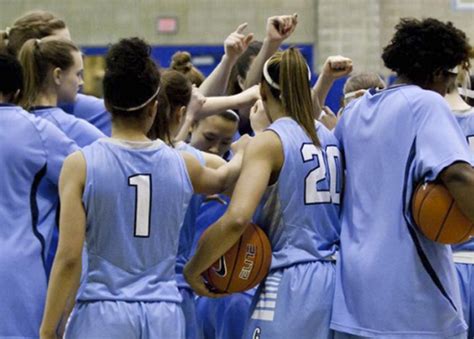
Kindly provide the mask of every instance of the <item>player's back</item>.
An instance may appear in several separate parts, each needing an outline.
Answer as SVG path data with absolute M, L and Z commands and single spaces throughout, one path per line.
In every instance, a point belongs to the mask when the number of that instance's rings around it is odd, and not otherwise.
M 341 142 L 345 158 L 346 176 L 341 226 L 341 247 L 332 324 L 334 329 L 359 335 L 371 336 L 375 334 L 408 335 L 453 335 L 463 328 L 459 299 L 449 247 L 437 244 L 423 237 L 411 221 L 410 204 L 413 189 L 421 180 L 434 180 L 442 169 L 467 155 L 464 141 L 457 125 L 442 97 L 433 91 L 427 91 L 413 85 L 399 85 L 380 91 L 370 90 L 361 98 L 348 105 L 336 128 L 335 134 Z
M 37 118 L 17 106 L 0 105 L 0 165 L 1 190 L 0 199 L 0 298 L 2 301 L 0 307 L 0 336 L 37 336 L 46 294 L 47 274 L 45 264 L 46 252 L 55 222 L 54 217 L 58 199 L 57 184 L 62 163 L 67 155 L 76 149 L 75 144 L 53 125 L 43 119 Z M 51 200 L 44 198 L 50 195 L 55 198 Z
M 82 300 L 163 301 L 177 302 L 181 301 L 176 285 L 175 276 L 175 267 L 179 233 L 187 206 L 192 194 L 192 186 L 186 170 L 184 161 L 178 152 L 165 145 L 162 141 L 148 142 L 129 142 L 112 139 L 102 139 L 82 150 L 86 161 L 87 171 L 83 198 L 87 215 L 86 239 L 88 252 L 89 266 L 85 288 L 78 299 Z
M 342 186 L 342 173 L 341 158 L 336 140 L 324 126 L 317 124 L 317 134 L 323 146 L 316 147 L 303 129 L 292 118 L 286 117 L 277 120 L 267 128 L 279 136 L 283 147 L 284 157 L 284 163 L 280 171 L 278 181 L 268 188 L 261 202 L 255 221 L 266 231 L 272 244 L 272 250 L 273 254 L 271 268 L 276 269 L 294 264 L 318 260 L 329 257 L 335 253 L 337 243 L 339 239 L 339 203 Z
M 48 120 L 60 129 L 70 138 L 76 142 L 79 147 L 83 147 L 88 145 L 101 138 L 106 136 L 94 126 L 84 120 L 68 114 L 58 107 L 38 107 L 31 110 L 36 115 Z

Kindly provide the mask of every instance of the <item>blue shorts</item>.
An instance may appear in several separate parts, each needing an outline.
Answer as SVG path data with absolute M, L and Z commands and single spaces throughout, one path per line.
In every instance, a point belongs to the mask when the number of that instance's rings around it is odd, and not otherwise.
M 237 293 L 221 298 L 216 299 L 204 297 L 199 297 L 196 302 L 197 317 L 199 326 L 203 334 L 203 338 L 208 339 L 241 339 L 249 313 L 252 298 L 254 290 L 242 293 Z
M 417 336 L 409 335 L 409 337 L 407 336 L 395 336 L 391 335 L 383 336 L 378 336 L 375 338 L 386 339 L 396 339 L 394 338 L 407 339 L 466 339 L 466 333 L 462 333 L 464 334 L 457 335 L 453 337 L 435 337 L 423 335 Z M 341 332 L 335 331 L 335 334 L 334 339 L 372 339 L 371 337 L 359 336 Z
M 202 338 L 201 332 L 198 326 L 197 316 L 196 313 L 195 296 L 192 290 L 188 288 L 184 288 L 178 287 L 179 291 L 181 294 L 183 300 L 181 304 L 185 319 L 185 335 L 186 339 L 198 339 Z
M 320 339 L 333 338 L 334 333 L 330 328 L 330 322 L 335 284 L 335 263 L 327 261 L 319 261 L 299 264 L 290 267 L 272 271 L 260 286 L 252 302 L 250 317 L 243 338 L 295 338 L 302 339 L 316 338 Z
M 474 338 L 474 277 L 474 264 L 466 264 L 456 263 L 455 265 L 459 282 L 462 305 L 463 310 L 464 318 L 468 326 L 468 338 Z
M 185 329 L 184 316 L 181 308 L 179 304 L 168 302 L 135 302 L 113 301 L 96 301 L 94 302 L 78 302 L 75 307 L 72 313 L 66 328 L 65 338 L 121 338 L 125 339 L 142 338 L 155 338 L 159 339 L 176 338 L 185 338 Z

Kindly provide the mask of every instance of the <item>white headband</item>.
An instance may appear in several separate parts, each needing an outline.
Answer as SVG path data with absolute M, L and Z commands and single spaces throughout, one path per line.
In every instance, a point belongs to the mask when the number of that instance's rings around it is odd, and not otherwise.
M 160 86 L 159 85 L 155 93 L 141 105 L 129 108 L 124 108 L 116 106 L 112 106 L 112 108 L 117 109 L 115 110 L 128 111 L 126 112 L 134 111 L 138 110 L 144 107 L 148 104 L 156 97 L 159 92 L 160 88 Z
M 240 122 L 240 117 L 234 110 L 230 109 L 226 110 L 226 112 L 235 116 L 238 122 L 239 120 Z
M 457 66 L 453 68 L 448 70 L 449 73 L 457 75 L 459 72 L 459 67 Z
M 275 89 L 280 90 L 280 86 L 274 81 L 273 80 L 269 74 L 268 69 L 268 67 L 270 59 L 268 59 L 265 63 L 263 67 L 263 74 L 264 78 L 271 87 Z M 311 81 L 311 71 L 308 65 L 306 64 L 308 71 L 308 81 Z

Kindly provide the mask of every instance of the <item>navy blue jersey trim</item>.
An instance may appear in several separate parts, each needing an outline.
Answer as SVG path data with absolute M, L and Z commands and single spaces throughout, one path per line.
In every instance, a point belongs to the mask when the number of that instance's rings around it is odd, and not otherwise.
M 447 299 L 456 312 L 458 311 L 454 303 L 446 291 L 441 281 L 435 271 L 421 245 L 420 241 L 414 228 L 416 227 L 412 221 L 407 217 L 407 213 L 412 213 L 406 210 L 412 205 L 413 194 L 411 197 L 407 197 L 408 191 L 407 193 L 409 183 L 408 182 L 409 173 L 416 154 L 416 137 L 412 144 L 409 155 L 407 161 L 405 170 L 404 185 L 403 195 L 405 204 L 403 208 L 405 221 L 406 221 L 408 230 L 417 251 L 419 257 L 423 266 L 428 274 L 435 285 L 439 290 L 443 296 Z M 410 184 L 413 186 L 411 192 L 414 192 L 414 190 L 416 183 Z M 408 204 L 405 202 L 409 202 Z
M 32 230 L 35 236 L 39 241 L 41 245 L 41 257 L 46 276 L 48 277 L 48 271 L 46 262 L 45 245 L 45 240 L 42 234 L 38 230 L 37 226 L 38 228 L 39 211 L 36 198 L 39 185 L 41 181 L 45 175 L 47 170 L 47 165 L 45 164 L 36 174 L 33 181 L 30 193 L 30 205 L 32 224 Z

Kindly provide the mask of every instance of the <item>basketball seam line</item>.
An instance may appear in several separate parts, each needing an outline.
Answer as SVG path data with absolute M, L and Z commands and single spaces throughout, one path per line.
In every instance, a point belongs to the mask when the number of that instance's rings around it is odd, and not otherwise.
M 419 223 L 421 223 L 420 217 L 422 209 L 422 207 L 425 201 L 429 194 L 436 186 L 434 185 L 433 184 L 429 190 L 428 190 L 420 203 L 417 219 L 414 221 L 418 224 Z M 415 195 L 416 197 L 416 195 L 421 188 L 423 186 L 419 185 L 421 186 L 416 190 Z
M 241 236 L 239 240 L 238 248 L 237 249 L 235 259 L 233 265 L 232 272 L 231 270 L 231 275 L 230 275 L 228 283 L 224 292 L 226 292 L 227 294 L 230 284 L 231 284 L 234 273 L 234 272 L 238 259 L 243 236 Z
M 447 212 L 444 218 L 442 223 L 441 224 L 436 237 L 435 236 L 435 241 L 439 241 L 438 240 L 441 235 L 442 230 L 444 229 L 445 223 L 454 204 L 454 200 L 455 199 L 451 198 L 452 200 Z

